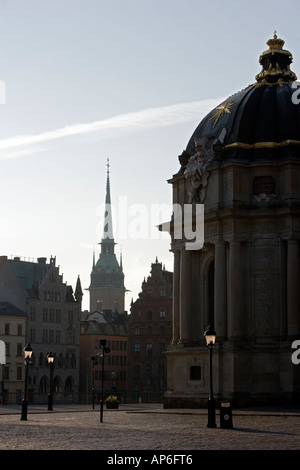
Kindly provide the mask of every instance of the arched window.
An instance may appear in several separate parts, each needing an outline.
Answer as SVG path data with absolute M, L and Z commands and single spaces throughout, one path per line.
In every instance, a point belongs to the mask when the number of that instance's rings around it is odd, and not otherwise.
M 43 366 L 44 364 L 45 358 L 44 360 L 43 353 L 42 351 L 39 356 L 39 366 Z
M 42 393 L 47 393 L 49 390 L 49 382 L 48 377 L 44 376 L 40 379 L 39 390 L 39 392 Z

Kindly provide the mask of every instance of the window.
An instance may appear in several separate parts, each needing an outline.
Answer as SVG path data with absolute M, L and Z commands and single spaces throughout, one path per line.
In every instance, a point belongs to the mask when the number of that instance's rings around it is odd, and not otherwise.
M 165 297 L 166 295 L 166 290 L 165 289 L 161 289 L 160 291 L 160 295 L 161 297 Z
M 49 343 L 52 344 L 54 343 L 54 330 L 49 330 Z
M 147 357 L 151 357 L 152 355 L 152 345 L 151 343 L 147 343 L 146 348 L 146 355 Z
M 21 356 L 23 355 L 22 344 L 18 343 L 17 346 L 17 356 Z
M 48 343 L 48 330 L 43 330 L 43 343 L 46 344 Z
M 22 324 L 18 324 L 17 327 L 17 334 L 18 336 L 22 336 Z
M 48 322 L 48 309 L 43 309 L 43 320 L 44 322 Z
M 11 369 L 7 366 L 5 366 L 4 369 L 4 380 L 9 380 L 9 369 Z
M 55 321 L 56 323 L 60 323 L 61 321 L 61 317 L 60 313 L 61 313 L 59 309 L 56 309 L 56 316 Z
M 33 322 L 35 319 L 36 310 L 35 307 L 31 307 L 30 314 L 30 318 Z
M 60 344 L 61 340 L 59 339 L 61 338 L 60 334 L 60 330 L 56 330 L 56 335 L 55 342 L 56 344 Z
M 148 311 L 147 314 L 147 320 L 152 320 L 152 311 Z
M 30 342 L 33 343 L 35 342 L 35 329 L 30 329 Z
M 140 343 L 135 343 L 134 346 L 134 355 L 136 356 L 140 356 Z
M 5 335 L 9 335 L 10 333 L 10 324 L 9 323 L 5 323 Z
M 54 309 L 50 309 L 50 322 L 53 323 L 54 321 Z
M 134 332 L 135 335 L 139 335 L 140 334 L 140 330 L 139 327 L 135 327 Z
M 165 343 L 159 343 L 159 352 L 161 356 L 162 354 L 166 349 L 165 347 Z
M 147 327 L 147 336 L 152 336 L 152 327 L 153 326 L 149 325 Z
M 17 367 L 17 380 L 22 380 L 22 367 Z
M 164 311 L 160 311 L 160 319 L 164 319 L 166 316 L 166 312 Z
M 190 369 L 190 380 L 201 380 L 201 367 L 199 366 L 191 366 Z
M 43 366 L 44 364 L 44 359 L 42 351 L 39 356 L 39 366 Z

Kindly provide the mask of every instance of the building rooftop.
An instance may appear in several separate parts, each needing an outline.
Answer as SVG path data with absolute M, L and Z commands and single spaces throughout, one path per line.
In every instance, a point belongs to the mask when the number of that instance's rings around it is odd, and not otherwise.
M 27 317 L 27 314 L 13 305 L 8 302 L 0 302 L 0 316 L 8 316 L 23 317 Z

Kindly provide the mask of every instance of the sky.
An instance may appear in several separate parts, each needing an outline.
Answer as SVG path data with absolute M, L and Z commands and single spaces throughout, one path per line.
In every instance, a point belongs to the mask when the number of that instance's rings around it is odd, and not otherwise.
M 144 278 L 148 276 L 156 257 L 168 270 L 173 271 L 173 255 L 170 251 L 170 236 L 158 232 L 156 226 L 170 217 L 172 200 L 172 185 L 168 182 L 179 169 L 178 156 L 182 153 L 195 129 L 206 114 L 229 96 L 255 82 L 255 75 L 260 72 L 259 55 L 267 48 L 266 43 L 275 30 L 293 56 L 292 69 L 300 79 L 299 0 L 225 0 L 0 0 L 0 255 L 18 256 L 26 260 L 55 256 L 64 280 L 74 288 L 79 274 L 84 292 L 83 309 L 89 309 L 89 283 L 94 249 L 98 258 L 103 227 L 107 158 L 109 162 L 115 250 L 118 259 L 122 256 L 126 287 L 125 306 L 129 312 L 131 300 L 136 300 Z

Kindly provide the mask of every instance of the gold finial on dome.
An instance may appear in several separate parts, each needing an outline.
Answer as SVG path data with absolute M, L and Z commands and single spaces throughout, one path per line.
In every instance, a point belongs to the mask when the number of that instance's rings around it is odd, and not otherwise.
M 278 84 L 282 87 L 284 83 L 291 83 L 297 79 L 296 75 L 289 69 L 293 59 L 291 53 L 283 48 L 285 41 L 277 37 L 277 32 L 275 29 L 273 37 L 267 41 L 268 49 L 261 54 L 259 58 L 259 62 L 262 66 L 262 71 L 255 77 L 258 82 L 256 86 L 260 86 L 264 85 L 273 86 Z
M 275 31 L 274 29 L 274 34 L 272 39 L 269 39 L 267 42 L 268 47 L 269 45 L 269 50 L 275 49 L 278 50 L 282 50 L 283 44 L 284 46 L 285 41 L 279 38 L 278 38 L 276 29 Z

